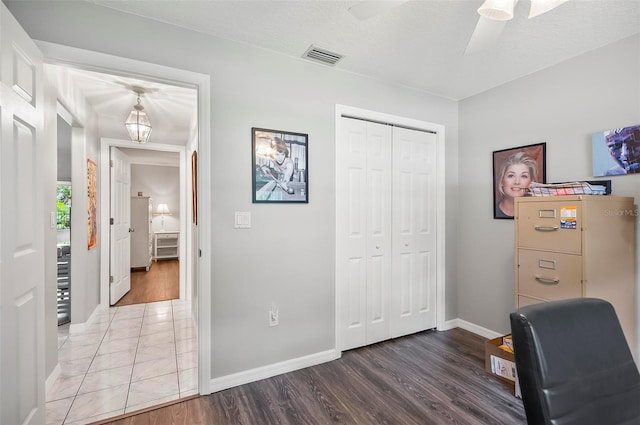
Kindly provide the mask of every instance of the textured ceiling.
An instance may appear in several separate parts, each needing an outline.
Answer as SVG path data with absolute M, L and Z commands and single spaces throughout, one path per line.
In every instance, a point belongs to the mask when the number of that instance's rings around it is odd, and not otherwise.
M 266 1 L 262 0 L 209 1 L 174 0 L 154 1 L 124 0 L 112 1 L 92 0 L 96 4 L 299 58 L 311 44 L 346 56 L 334 67 L 453 99 L 463 99 L 578 55 L 640 32 L 640 0 L 572 0 L 539 17 L 527 19 L 529 0 L 520 0 L 516 5 L 514 19 L 508 22 L 497 43 L 489 48 L 466 56 L 465 49 L 478 20 L 477 10 L 483 0 L 416 0 L 389 2 L 393 6 L 366 20 L 358 20 L 347 10 L 359 1 L 327 0 Z M 131 86 L 144 87 L 142 103 L 154 126 L 150 142 L 184 145 L 194 120 L 197 94 L 196 90 L 69 68 L 59 67 L 57 78 L 72 78 L 99 114 L 101 133 L 109 137 L 127 139 L 123 123 L 136 100 Z
M 332 0 L 316 1 L 304 0 L 284 1 L 246 0 L 224 1 L 111 1 L 93 0 L 94 3 L 220 37 L 299 57 L 312 45 L 345 55 L 336 68 L 374 77 L 456 100 L 465 98 L 634 34 L 640 32 L 640 0 L 572 0 L 547 13 L 532 19 L 527 18 L 530 0 L 520 0 L 516 5 L 514 19 L 508 22 L 497 43 L 490 48 L 470 55 L 463 54 L 478 20 L 477 10 L 483 0 L 418 0 L 387 2 L 396 4 L 367 20 L 358 20 L 347 10 L 359 1 Z

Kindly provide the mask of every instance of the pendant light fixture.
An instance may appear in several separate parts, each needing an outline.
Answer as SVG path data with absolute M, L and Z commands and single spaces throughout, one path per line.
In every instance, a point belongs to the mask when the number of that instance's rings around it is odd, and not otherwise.
M 137 101 L 125 122 L 125 126 L 132 141 L 139 143 L 146 143 L 148 140 L 152 129 L 150 121 L 141 103 L 140 95 L 144 90 L 134 90 L 137 94 Z

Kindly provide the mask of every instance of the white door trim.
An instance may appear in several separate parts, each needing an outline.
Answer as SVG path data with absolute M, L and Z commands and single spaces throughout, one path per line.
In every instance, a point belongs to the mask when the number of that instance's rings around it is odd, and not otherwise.
M 436 241 L 437 254 L 436 263 L 436 325 L 438 330 L 444 330 L 446 326 L 445 321 L 445 268 L 446 264 L 445 237 L 445 131 L 444 125 L 383 113 L 345 105 L 336 104 L 335 111 L 335 150 L 336 154 L 335 165 L 340 163 L 338 144 L 342 143 L 342 130 L 341 117 L 345 116 L 406 127 L 422 131 L 434 132 L 437 136 L 436 149 L 437 160 L 436 183 L 436 195 L 437 207 L 436 230 L 437 234 Z M 340 319 L 340 286 L 338 265 L 341 260 L 337 257 L 339 250 L 336 245 L 335 273 L 335 292 L 336 296 L 335 303 L 336 318 L 335 323 L 335 345 L 338 351 L 342 351 L 339 345 Z M 335 182 L 335 192 L 337 197 L 340 183 L 336 177 Z M 338 219 L 338 203 L 336 198 L 336 224 Z M 336 244 L 340 238 L 336 234 Z
M 96 71 L 188 86 L 197 88 L 198 94 L 198 214 L 198 233 L 199 249 L 205 254 L 198 258 L 198 296 L 197 319 L 199 352 L 198 356 L 199 394 L 210 394 L 211 366 L 211 249 L 212 216 L 210 205 L 211 199 L 210 192 L 204 189 L 210 187 L 211 135 L 210 76 L 189 71 L 81 49 L 45 42 L 35 42 L 43 53 L 46 62 Z M 107 250 L 101 248 L 101 267 L 108 266 Z M 101 288 L 108 287 L 103 280 L 105 273 L 101 270 Z M 105 192 L 101 180 L 101 193 Z M 101 291 L 101 302 L 105 299 Z M 102 218 L 107 216 L 101 213 Z
M 190 234 L 187 230 L 187 225 L 190 221 L 187 214 L 187 177 L 186 170 L 187 164 L 184 146 L 160 144 L 134 144 L 130 141 L 107 138 L 102 138 L 100 145 L 100 195 L 101 215 L 100 231 L 106 244 L 106 235 L 110 233 L 109 214 L 109 195 L 111 191 L 109 173 L 110 147 L 115 147 L 178 153 L 180 168 L 179 176 L 180 182 L 180 207 L 179 216 L 188 218 L 180 220 L 179 262 L 181 265 L 179 269 L 179 299 L 185 299 L 186 277 L 186 269 L 190 263 L 187 259 L 185 248 L 188 244 L 187 239 Z M 101 308 L 108 308 L 110 304 L 109 286 L 109 268 L 104 266 L 109 264 L 109 249 L 105 246 L 101 252 L 101 269 L 100 273 L 101 287 Z

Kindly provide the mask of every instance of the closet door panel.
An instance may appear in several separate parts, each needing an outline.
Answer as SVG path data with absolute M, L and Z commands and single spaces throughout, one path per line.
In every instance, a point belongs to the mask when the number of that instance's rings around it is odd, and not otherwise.
M 418 259 L 417 272 L 417 287 L 418 285 L 417 304 L 418 312 L 423 315 L 427 314 L 432 310 L 435 303 L 435 293 L 434 289 L 436 284 L 435 279 L 435 265 L 433 261 L 433 252 L 422 252 L 417 255 Z M 433 327 L 427 322 L 426 326 Z
M 436 324 L 436 207 L 436 137 L 434 133 L 418 132 L 419 141 L 414 146 L 416 150 L 416 178 L 417 182 L 415 195 L 416 219 L 416 253 L 418 257 L 417 266 L 418 267 L 416 284 L 418 285 L 417 308 L 420 319 L 420 330 L 434 328 Z
M 418 131 L 395 127 L 393 135 L 393 227 L 393 253 L 394 287 L 390 290 L 393 294 L 391 337 L 404 335 L 435 327 L 435 288 L 436 271 L 435 266 L 435 206 L 432 199 L 435 193 L 435 135 Z
M 373 256 L 369 261 L 366 285 L 367 293 L 367 301 L 366 305 L 367 311 L 366 345 L 389 339 L 389 333 L 387 299 L 388 285 L 386 269 L 390 268 L 386 263 L 387 259 L 383 256 Z
M 389 327 L 391 275 L 391 148 L 391 130 L 390 126 L 365 121 L 367 154 L 366 159 L 366 182 L 368 195 L 366 204 L 367 216 L 366 228 L 368 232 L 367 243 L 367 306 L 368 318 L 366 343 L 370 344 L 390 338 Z
M 341 349 L 349 349 L 366 345 L 367 301 L 367 242 L 368 232 L 366 226 L 367 196 L 366 175 L 366 127 L 363 122 L 354 120 L 343 120 L 343 142 L 338 153 L 341 165 L 338 169 L 338 181 L 341 187 L 338 193 L 338 201 L 344 214 L 337 217 L 339 260 L 336 266 L 338 278 L 341 283 L 339 296 L 340 322 L 339 342 Z
M 342 289 L 340 293 L 340 348 L 347 349 L 373 343 L 389 338 L 389 297 L 391 270 L 391 236 L 390 167 L 391 131 L 388 126 L 349 119 L 343 119 L 343 143 L 339 148 L 339 165 L 338 181 L 340 186 L 338 200 L 346 214 L 340 214 L 337 218 L 339 255 L 338 274 Z
M 366 263 L 364 258 L 352 258 L 347 262 L 346 269 L 346 285 L 342 300 L 343 300 L 342 309 L 344 313 L 344 325 L 345 335 L 349 338 L 344 341 L 345 345 L 345 349 L 357 347 L 364 345 L 366 341 L 366 286 L 367 282 L 366 273 Z
M 399 317 L 407 317 L 412 315 L 413 311 L 413 295 L 412 297 L 413 287 L 412 283 L 413 281 L 413 266 L 412 268 L 413 259 L 410 253 L 400 254 L 398 261 L 399 268 L 398 272 L 399 276 L 394 287 L 392 300 L 399 305 Z

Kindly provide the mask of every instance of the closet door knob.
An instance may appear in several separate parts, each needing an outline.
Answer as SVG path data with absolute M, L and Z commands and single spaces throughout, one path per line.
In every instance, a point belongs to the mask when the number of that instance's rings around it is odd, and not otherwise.
M 135 232 L 135 229 L 133 228 L 129 228 L 129 233 L 131 233 Z

